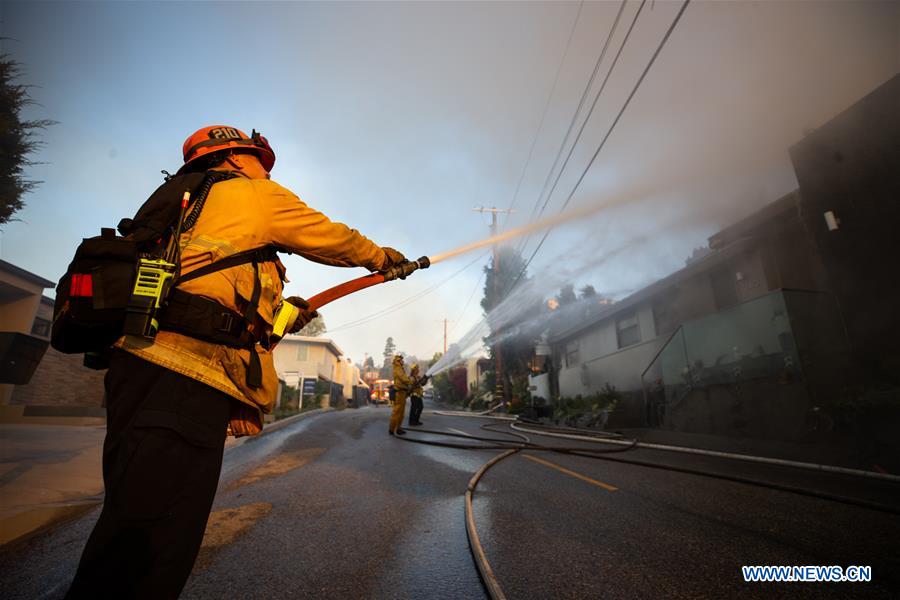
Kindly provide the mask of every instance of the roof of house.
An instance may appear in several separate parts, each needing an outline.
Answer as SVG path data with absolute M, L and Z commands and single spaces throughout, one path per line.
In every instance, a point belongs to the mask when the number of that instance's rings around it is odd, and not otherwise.
M 30 272 L 4 260 L 0 259 L 0 271 L 4 271 L 44 288 L 55 288 L 56 284 L 53 282 Z
M 290 334 L 283 338 L 280 343 L 304 343 L 322 345 L 330 349 L 335 356 L 342 356 L 343 354 L 342 350 L 337 346 L 333 340 L 327 338 Z
M 716 266 L 746 251 L 753 241 L 751 238 L 742 238 L 701 258 L 619 301 L 609 305 L 605 305 L 595 312 L 590 312 L 570 326 L 551 333 L 549 341 L 555 343 L 574 336 L 580 332 L 593 327 L 601 322 L 634 308 L 638 304 L 696 275 L 710 270 Z
M 795 190 L 720 231 L 709 238 L 709 246 L 712 252 L 621 300 L 594 312 L 590 312 L 570 326 L 552 333 L 548 341 L 555 343 L 571 337 L 604 321 L 631 309 L 641 302 L 650 298 L 659 293 L 700 273 L 705 272 L 747 250 L 755 240 L 755 235 L 761 227 L 783 220 L 786 213 L 797 210 L 797 206 L 800 200 L 799 191 Z
M 794 190 L 746 217 L 723 229 L 709 238 L 709 248 L 718 249 L 755 233 L 763 226 L 770 230 L 772 222 L 780 222 L 784 220 L 787 213 L 796 212 L 800 201 L 799 190 Z

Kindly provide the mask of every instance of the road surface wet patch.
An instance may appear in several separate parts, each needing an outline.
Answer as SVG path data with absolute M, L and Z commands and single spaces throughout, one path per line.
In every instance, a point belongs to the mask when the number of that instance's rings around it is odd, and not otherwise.
M 324 452 L 325 448 L 307 448 L 292 452 L 278 455 L 250 472 L 229 485 L 229 489 L 233 490 L 240 487 L 253 484 L 264 479 L 280 476 L 293 470 L 302 467 L 316 459 Z
M 207 568 L 212 562 L 217 552 L 226 546 L 231 544 L 244 534 L 261 518 L 267 515 L 272 510 L 272 503 L 253 503 L 234 508 L 218 510 L 210 514 L 200 551 L 195 562 L 194 571 L 202 570 Z

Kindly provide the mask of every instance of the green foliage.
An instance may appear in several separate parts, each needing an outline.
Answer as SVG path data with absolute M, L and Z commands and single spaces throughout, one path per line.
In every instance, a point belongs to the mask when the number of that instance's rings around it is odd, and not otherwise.
M 299 406 L 300 402 L 299 390 L 296 386 L 283 385 L 281 389 L 281 396 L 279 405 L 275 410 L 273 414 L 276 420 L 279 420 L 291 416 L 300 412 Z
M 319 315 L 302 328 L 299 332 L 299 335 L 314 337 L 322 336 L 327 330 L 323 317 Z
M 451 382 L 446 371 L 432 377 L 432 384 L 439 396 L 441 402 L 454 405 L 463 406 L 465 402 L 466 398 L 460 396 L 458 392 Z
M 24 207 L 22 196 L 36 187 L 40 182 L 26 179 L 24 175 L 24 167 L 34 165 L 27 157 L 41 146 L 35 138 L 35 132 L 56 123 L 48 120 L 21 121 L 20 113 L 23 107 L 33 103 L 28 93 L 29 86 L 12 83 L 20 71 L 19 65 L 6 55 L 0 55 L 0 226 L 12 220 L 15 213 Z
M 329 382 L 317 379 L 312 397 L 306 397 L 302 407 L 301 412 L 321 408 L 323 398 L 331 393 L 331 385 Z
M 601 427 L 605 424 L 608 413 L 614 410 L 622 400 L 623 394 L 607 382 L 601 390 L 586 397 L 577 394 L 574 398 L 563 397 L 559 398 L 557 406 L 554 411 L 554 419 L 557 423 L 562 422 L 570 426 L 583 425 L 589 427 Z

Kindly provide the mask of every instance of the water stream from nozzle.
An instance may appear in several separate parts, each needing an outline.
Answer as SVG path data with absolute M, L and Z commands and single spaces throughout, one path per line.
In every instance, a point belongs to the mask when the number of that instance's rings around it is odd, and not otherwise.
M 562 213 L 536 221 L 460 247 L 455 249 L 428 257 L 432 265 L 447 259 L 488 246 L 496 244 L 541 230 L 551 228 L 563 223 L 588 217 L 607 207 L 610 203 L 602 203 Z

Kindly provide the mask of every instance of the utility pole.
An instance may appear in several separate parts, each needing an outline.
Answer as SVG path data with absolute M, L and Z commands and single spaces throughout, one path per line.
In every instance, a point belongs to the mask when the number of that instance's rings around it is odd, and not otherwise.
M 448 331 L 447 326 L 450 321 L 446 317 L 439 322 L 443 322 L 443 354 L 446 355 L 447 351 L 447 341 Z
M 494 396 L 495 400 L 505 405 L 505 395 L 500 342 L 498 341 L 494 347 L 495 359 L 496 381 Z M 495 207 L 488 208 L 484 206 L 473 208 L 473 212 L 486 213 L 490 213 L 492 217 L 490 232 L 492 237 L 496 235 L 498 227 L 497 220 L 498 213 L 503 213 L 508 214 L 514 212 L 512 209 L 498 209 Z M 494 243 L 492 252 L 493 276 L 493 285 L 495 297 L 499 303 L 500 290 L 499 279 L 499 246 Z M 500 332 L 499 325 L 497 329 L 492 331 L 493 335 L 498 336 Z

